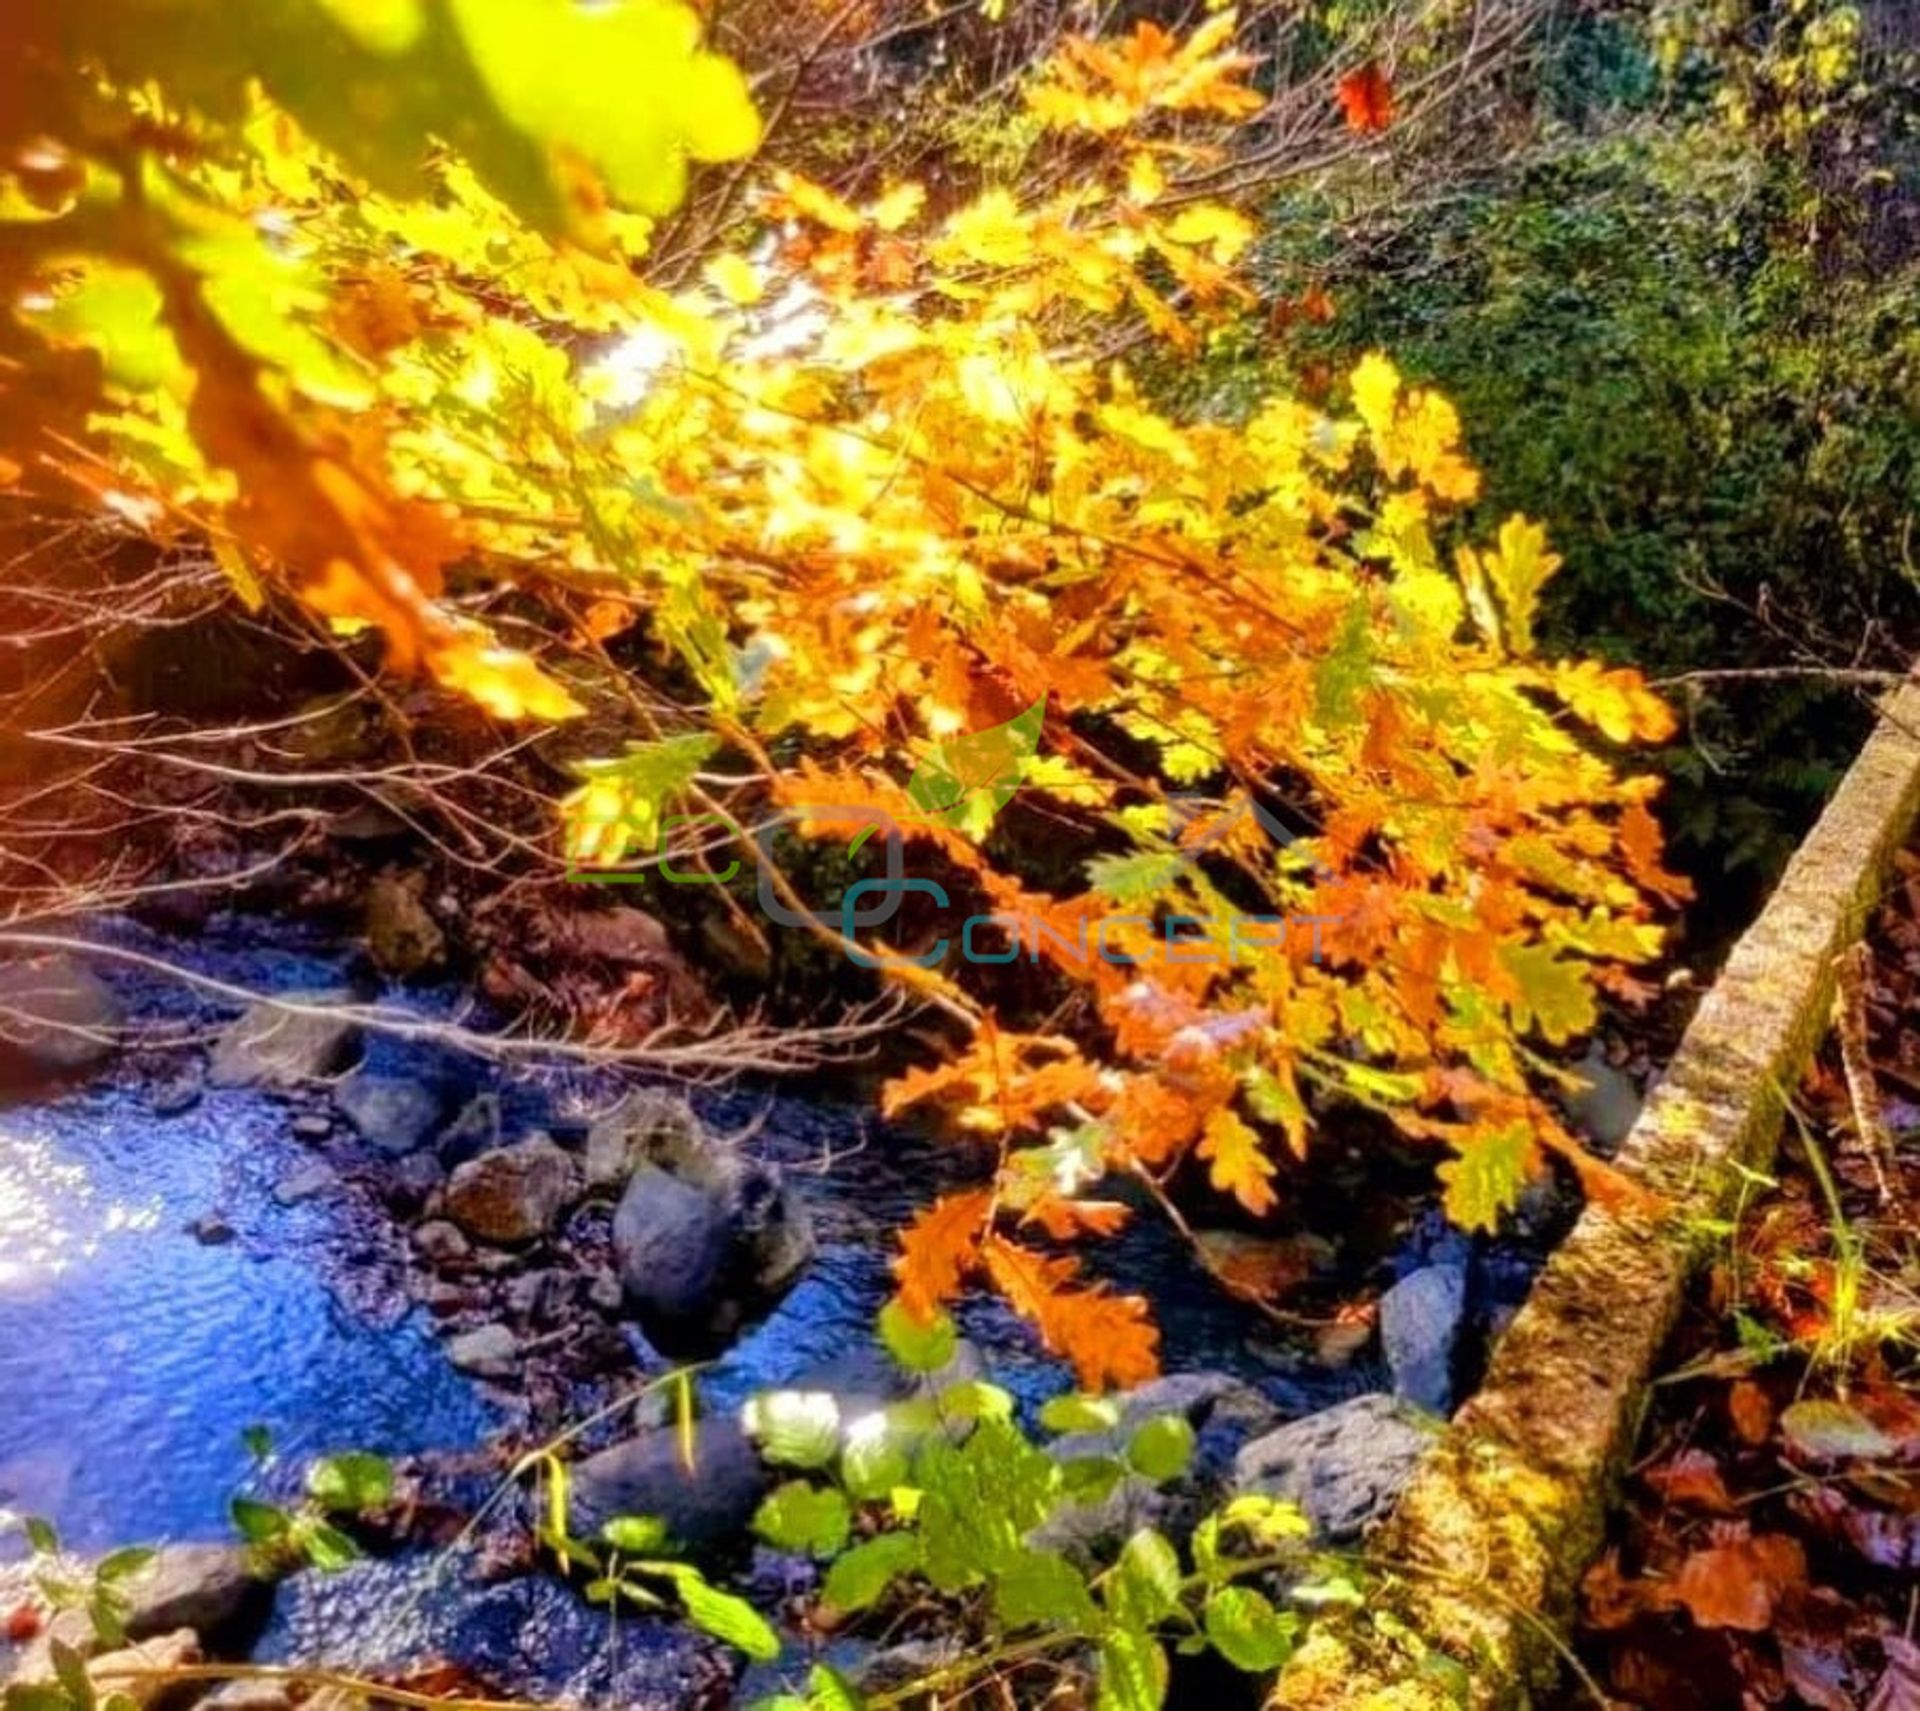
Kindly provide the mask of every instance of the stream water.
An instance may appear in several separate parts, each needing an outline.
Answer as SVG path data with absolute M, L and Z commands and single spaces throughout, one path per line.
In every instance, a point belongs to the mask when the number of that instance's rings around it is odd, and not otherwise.
M 69 1544 L 90 1552 L 126 1542 L 227 1537 L 228 1502 L 250 1473 L 243 1432 L 265 1426 L 286 1463 L 343 1447 L 397 1454 L 475 1446 L 502 1422 L 494 1403 L 450 1365 L 426 1315 L 392 1281 L 406 1235 L 353 1186 L 286 1206 L 274 1186 L 311 1151 L 291 1133 L 287 1103 L 267 1092 L 192 1086 L 204 1042 L 232 1011 L 155 972 L 103 958 L 98 965 L 145 1040 L 81 1084 L 0 1108 L 0 1508 L 51 1519 Z M 961 1165 L 950 1151 L 875 1124 L 854 1104 L 737 1089 L 703 1099 L 704 1115 L 724 1130 L 758 1119 L 750 1147 L 781 1162 L 803 1189 L 819 1232 L 820 1256 L 792 1294 L 707 1376 L 707 1401 L 725 1407 L 863 1343 L 885 1289 L 894 1230 Z M 1260 1381 L 1293 1413 L 1369 1385 L 1365 1372 L 1283 1379 L 1254 1354 L 1256 1319 L 1220 1297 L 1158 1221 L 1140 1217 L 1132 1234 L 1103 1248 L 1102 1264 L 1120 1284 L 1152 1289 L 1169 1369 L 1223 1368 Z M 343 987 L 353 970 L 347 953 L 284 931 L 263 944 L 259 921 L 216 921 L 189 948 L 116 921 L 97 928 L 99 942 L 180 962 L 207 978 L 272 993 Z M 278 1650 L 364 1664 L 369 1609 L 389 1606 L 415 1566 L 384 1562 L 282 1601 Z M 573 1622 L 565 1593 L 492 1588 L 439 1611 L 434 1645 L 525 1652 L 506 1674 L 526 1687 L 560 1690 L 530 1632 Z M 500 1092 L 518 1120 L 566 1127 L 580 1094 L 562 1078 L 505 1077 L 494 1067 L 373 1038 L 366 1049 L 377 1067 Z M 1003 1383 L 1029 1403 L 1065 1386 L 1066 1376 L 997 1303 L 970 1301 L 960 1319 Z M 216 1213 L 232 1237 L 206 1244 L 189 1226 Z M 408 993 L 407 1003 L 444 1014 L 455 994 Z M 591 1667 L 561 1645 L 574 1673 Z

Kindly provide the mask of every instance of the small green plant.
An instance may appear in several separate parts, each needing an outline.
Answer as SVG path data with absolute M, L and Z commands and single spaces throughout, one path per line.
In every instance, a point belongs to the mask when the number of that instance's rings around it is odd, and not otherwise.
M 305 1563 L 328 1572 L 343 1569 L 361 1554 L 357 1545 L 336 1523 L 339 1518 L 359 1515 L 390 1502 L 393 1492 L 392 1467 L 384 1457 L 362 1452 L 346 1452 L 318 1459 L 306 1470 L 303 1499 L 289 1506 L 239 1494 L 230 1501 L 230 1516 L 264 1574 Z M 257 1471 L 264 1471 L 274 1459 L 270 1436 L 257 1426 L 243 1434 L 243 1441 Z
M 759 1711 L 838 1711 L 963 1690 L 1014 1669 L 1095 1675 L 1100 1706 L 1116 1711 L 1149 1711 L 1166 1700 L 1170 1647 L 1187 1656 L 1211 1651 L 1246 1673 L 1272 1672 L 1291 1654 L 1304 1618 L 1260 1583 L 1284 1570 L 1297 1605 L 1359 1597 L 1347 1578 L 1325 1572 L 1308 1548 L 1309 1524 L 1294 1506 L 1262 1496 L 1237 1496 L 1198 1523 L 1182 1548 L 1155 1527 L 1139 1527 L 1115 1553 L 1091 1563 L 1036 1542 L 1063 1510 L 1108 1496 L 1124 1479 L 1162 1485 L 1186 1473 L 1195 1450 L 1194 1430 L 1182 1416 L 1158 1416 L 1130 1426 L 1114 1399 L 1065 1395 L 1042 1409 L 1041 1427 L 1064 1440 L 1046 1448 L 1021 1430 L 1007 1391 L 979 1378 L 939 1379 L 952 1365 L 957 1335 L 944 1315 L 923 1326 L 894 1304 L 881 1314 L 880 1335 L 891 1356 L 919 1382 L 906 1399 L 847 1419 L 834 1395 L 793 1389 L 759 1394 L 742 1416 L 764 1459 L 789 1473 L 761 1504 L 752 1527 L 768 1545 L 825 1563 L 819 1615 L 835 1625 L 909 1602 L 967 1641 L 954 1664 L 870 1702 L 828 1665 L 813 1665 L 805 1691 L 763 1701 Z M 589 1596 L 626 1597 L 633 1577 L 671 1577 L 691 1620 L 761 1658 L 778 1654 L 772 1630 L 737 1600 L 724 1600 L 725 1629 L 687 1593 L 719 1597 L 685 1566 L 661 1560 L 666 1529 L 645 1517 L 609 1522 L 600 1552 L 567 1540 L 562 1553 L 597 1573 Z M 548 1482 L 548 1531 L 564 1539 L 564 1470 Z

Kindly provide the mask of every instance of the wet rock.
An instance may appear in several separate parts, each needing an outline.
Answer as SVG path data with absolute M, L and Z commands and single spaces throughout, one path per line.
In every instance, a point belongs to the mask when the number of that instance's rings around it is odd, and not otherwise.
M 1052 1442 L 1051 1452 L 1065 1460 L 1080 1456 L 1121 1454 L 1131 1436 L 1152 1419 L 1178 1415 L 1199 1434 L 1231 1431 L 1240 1439 L 1257 1435 L 1274 1425 L 1279 1411 L 1259 1390 L 1228 1373 L 1202 1371 L 1170 1374 L 1125 1393 L 1116 1399 L 1120 1418 L 1108 1432 L 1067 1434 Z
M 496 1324 L 488 1324 L 452 1337 L 446 1345 L 448 1359 L 457 1369 L 475 1377 L 500 1380 L 513 1377 L 521 1368 L 520 1341 L 507 1326 Z
M 706 1144 L 705 1132 L 684 1098 L 663 1091 L 647 1089 L 630 1094 L 589 1126 L 584 1155 L 586 1184 L 589 1192 L 619 1191 L 638 1168 L 650 1163 L 691 1156 Z
M 425 1141 L 443 1115 L 444 1103 L 438 1091 L 412 1078 L 373 1074 L 361 1069 L 347 1076 L 335 1090 L 334 1103 L 372 1149 L 396 1157 L 411 1153 Z
M 233 1226 L 219 1213 L 209 1212 L 194 1218 L 185 1227 L 188 1234 L 203 1246 L 219 1246 L 234 1241 L 236 1233 Z
M 1585 1085 L 1567 1098 L 1567 1108 L 1574 1125 L 1597 1149 L 1609 1155 L 1616 1150 L 1636 1123 L 1642 1106 L 1641 1092 L 1633 1080 L 1610 1062 L 1597 1041 L 1590 1045 L 1576 1070 Z
M 334 1125 L 330 1117 L 320 1112 L 304 1112 L 295 1116 L 289 1125 L 290 1133 L 297 1139 L 310 1143 L 325 1140 L 332 1134 Z
M 537 1135 L 524 1142 L 484 1153 L 456 1167 L 445 1191 L 445 1214 L 467 1234 L 497 1245 L 520 1245 L 548 1235 L 579 1193 L 576 1163 L 547 1136 Z
M 586 1291 L 586 1299 L 590 1305 L 605 1313 L 616 1313 L 623 1304 L 624 1294 L 618 1277 L 609 1272 L 596 1272 L 589 1281 Z
M 271 1601 L 271 1585 L 255 1576 L 247 1552 L 239 1545 L 188 1543 L 161 1546 L 146 1566 L 121 1584 L 128 1602 L 124 1626 L 128 1638 L 137 1641 L 183 1629 L 190 1629 L 211 1650 L 258 1627 Z
M 417 871 L 403 873 L 390 869 L 379 874 L 369 886 L 366 899 L 365 928 L 369 956 L 381 972 L 403 980 L 442 961 L 446 946 L 445 934 L 423 901 L 427 875 Z
M 491 1093 L 481 1093 L 472 1098 L 441 1133 L 436 1142 L 436 1151 L 443 1165 L 451 1169 L 500 1147 L 503 1139 L 502 1114 L 498 1097 Z
M 634 1146 L 650 1160 L 632 1171 L 615 1211 L 612 1232 L 615 1261 L 626 1305 L 655 1349 L 673 1358 L 701 1358 L 725 1349 L 747 1323 L 771 1309 L 790 1290 L 814 1254 L 814 1235 L 805 1207 L 774 1165 L 747 1159 L 701 1133 L 660 1127 L 644 1112 L 643 1140 Z
M 1423 1267 L 1398 1281 L 1380 1298 L 1379 1323 L 1382 1346 L 1398 1395 L 1433 1414 L 1450 1414 L 1454 1399 L 1454 1359 L 1467 1301 L 1467 1274 L 1463 1267 L 1443 1265 Z
M 183 1628 L 101 1655 L 87 1663 L 87 1673 L 101 1699 L 124 1696 L 139 1711 L 154 1711 L 158 1708 L 183 1705 L 195 1699 L 201 1691 L 201 1683 L 169 1681 L 145 1672 L 173 1670 L 201 1661 L 202 1651 L 194 1631 Z
M 652 1516 L 664 1521 L 671 1538 L 690 1555 L 710 1554 L 744 1544 L 754 1512 L 775 1483 L 775 1471 L 763 1463 L 737 1421 L 728 1415 L 696 1419 L 691 1473 L 682 1458 L 679 1429 L 674 1424 L 649 1428 L 578 1463 L 573 1469 L 572 1518 L 578 1537 L 595 1538 L 606 1521 L 621 1515 Z
M 272 1192 L 276 1201 L 283 1206 L 291 1206 L 330 1192 L 340 1185 L 340 1176 L 330 1165 L 319 1159 L 308 1159 L 293 1165 L 276 1183 Z
M 205 1062 L 195 1057 L 188 1065 L 162 1077 L 155 1085 L 149 1095 L 149 1107 L 155 1116 L 164 1118 L 180 1115 L 196 1106 L 203 1096 L 206 1079 Z
M 551 1321 L 563 1311 L 571 1292 L 567 1277 L 555 1271 L 534 1271 L 509 1279 L 504 1292 L 504 1303 L 510 1315 L 524 1324 Z
M 1244 1445 L 1235 1458 L 1233 1481 L 1236 1490 L 1284 1498 L 1298 1505 L 1330 1544 L 1351 1543 L 1391 1509 L 1435 1435 L 1433 1422 L 1396 1398 L 1372 1392 L 1281 1427 Z
M 1029 1543 L 1039 1549 L 1059 1551 L 1084 1568 L 1110 1560 L 1136 1530 L 1146 1526 L 1175 1535 L 1184 1534 L 1200 1517 L 1201 1503 L 1193 1493 L 1162 1489 L 1138 1474 L 1125 1474 L 1101 1497 L 1085 1501 L 1060 1503 L 1043 1524 L 1029 1535 Z
M 351 1022 L 326 1009 L 298 1010 L 263 1001 L 252 1006 L 225 1030 L 213 1048 L 208 1074 L 212 1085 L 224 1087 L 258 1087 L 287 1090 L 336 1073 L 348 1065 L 358 1048 L 358 1030 Z M 348 1001 L 348 994 L 337 991 L 288 994 L 288 1002 L 316 1006 L 337 1005 Z
M 456 1226 L 442 1218 L 422 1223 L 413 1233 L 413 1243 L 420 1256 L 429 1263 L 438 1266 L 452 1265 L 466 1259 L 472 1251 L 468 1240 Z
M 111 1055 L 115 1048 L 114 1035 L 121 1022 L 120 1006 L 109 988 L 79 960 L 63 955 L 0 963 L 0 1077 L 27 1080 L 70 1075 L 91 1068 Z
M 291 1684 L 284 1679 L 269 1677 L 239 1677 L 219 1684 L 198 1703 L 200 1711 L 292 1711 L 295 1703 Z
M 437 1318 L 450 1318 L 483 1306 L 486 1299 L 480 1292 L 459 1284 L 436 1281 L 427 1287 L 421 1297 L 429 1312 Z
M 397 1161 L 386 1174 L 382 1182 L 382 1194 L 389 1207 L 402 1216 L 411 1216 L 423 1210 L 442 1185 L 444 1178 L 439 1162 L 431 1153 L 421 1152 L 409 1155 Z

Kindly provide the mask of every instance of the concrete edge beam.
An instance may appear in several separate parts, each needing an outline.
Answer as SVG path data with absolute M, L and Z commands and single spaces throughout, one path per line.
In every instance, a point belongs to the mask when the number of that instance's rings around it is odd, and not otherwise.
M 1589 1204 L 1497 1346 L 1484 1385 L 1442 1434 L 1367 1554 L 1384 1573 L 1380 1605 L 1318 1623 L 1271 1689 L 1268 1711 L 1398 1711 L 1467 1705 L 1481 1711 L 1526 1706 L 1559 1675 L 1579 1580 L 1601 1547 L 1608 1509 L 1642 1419 L 1648 1385 L 1694 1274 L 1711 1250 L 1710 1224 L 1732 1214 L 1743 1171 L 1769 1168 L 1791 1093 L 1826 1030 L 1838 955 L 1858 941 L 1885 877 L 1920 813 L 1920 683 L 1906 683 L 1883 704 L 1882 719 L 1705 999 L 1619 1155 L 1621 1167 L 1664 1197 L 1659 1211 Z

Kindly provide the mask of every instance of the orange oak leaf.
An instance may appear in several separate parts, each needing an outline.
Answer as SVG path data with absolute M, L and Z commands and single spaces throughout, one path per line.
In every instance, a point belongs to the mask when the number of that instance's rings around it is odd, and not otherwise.
M 983 1189 L 942 1197 L 916 1216 L 900 1237 L 901 1252 L 892 1265 L 903 1307 L 918 1320 L 930 1320 L 942 1302 L 956 1295 L 967 1272 L 978 1262 L 982 1238 L 992 1205 L 992 1193 Z
M 1036 1326 L 1047 1348 L 1069 1360 L 1082 1387 L 1091 1391 L 1137 1385 L 1158 1376 L 1158 1333 L 1140 1296 L 1118 1296 L 1098 1285 L 1071 1287 L 1079 1277 L 1079 1266 L 1072 1258 L 1047 1256 L 990 1233 L 980 1250 L 990 1279 L 1014 1309 Z

